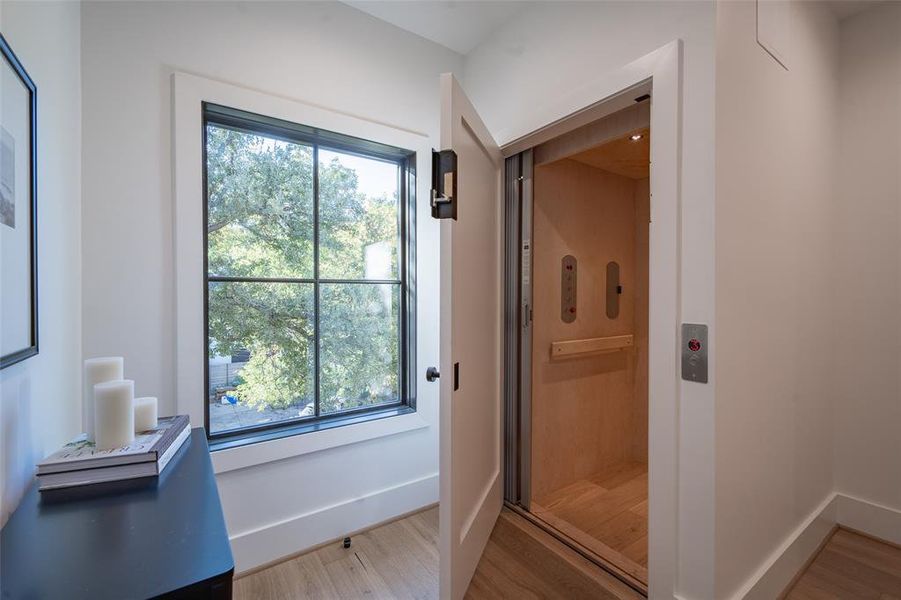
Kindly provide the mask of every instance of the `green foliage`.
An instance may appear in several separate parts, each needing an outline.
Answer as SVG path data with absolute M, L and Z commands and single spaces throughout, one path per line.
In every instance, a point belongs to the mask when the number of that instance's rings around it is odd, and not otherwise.
M 398 287 L 393 285 L 371 284 L 363 285 L 323 284 L 321 298 L 321 391 L 322 413 L 379 403 L 396 398 L 397 391 L 398 339 L 397 321 L 399 308 Z
M 209 127 L 207 148 L 209 271 L 214 274 L 236 276 L 313 277 L 313 169 L 311 148 L 215 127 Z
M 314 276 L 313 217 L 313 153 L 310 147 L 212 126 L 208 127 L 208 265 L 210 274 L 243 277 L 310 278 Z M 209 288 L 209 357 L 250 351 L 250 359 L 235 380 L 238 401 L 262 409 L 308 405 L 314 398 L 315 290 L 313 283 L 211 282 Z M 399 286 L 392 284 L 324 283 L 320 285 L 320 412 L 325 413 L 395 400 L 398 393 L 398 352 Z M 319 161 L 320 277 L 338 279 L 363 279 L 368 255 L 390 254 L 391 279 L 397 274 L 398 213 L 396 197 L 371 197 L 361 193 L 356 172 L 335 159 Z
M 231 355 L 246 349 L 250 351 L 250 359 L 240 373 L 241 380 L 236 389 L 239 400 L 253 406 L 287 407 L 313 395 L 313 349 L 314 331 L 313 284 L 211 282 L 209 286 L 209 312 L 210 354 Z

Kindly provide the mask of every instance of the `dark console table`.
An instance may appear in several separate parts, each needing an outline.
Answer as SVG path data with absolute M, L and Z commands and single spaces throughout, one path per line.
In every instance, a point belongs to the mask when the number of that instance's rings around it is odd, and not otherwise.
M 66 599 L 116 600 L 158 598 L 231 599 L 234 565 L 204 431 L 198 427 L 159 477 L 41 493 L 34 484 L 0 533 L 0 596 L 3 600 Z

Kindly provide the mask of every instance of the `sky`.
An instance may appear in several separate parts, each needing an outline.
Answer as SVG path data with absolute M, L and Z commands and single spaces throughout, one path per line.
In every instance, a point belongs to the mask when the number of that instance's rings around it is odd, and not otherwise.
M 321 162 L 330 162 L 336 157 L 342 165 L 355 171 L 358 178 L 358 189 L 366 195 L 378 197 L 385 195 L 389 198 L 393 198 L 398 190 L 398 168 L 396 164 L 320 148 L 319 157 Z M 256 138 L 262 149 L 268 150 L 275 146 L 282 146 L 293 143 L 263 135 L 251 134 Z
M 391 199 L 397 193 L 398 169 L 396 164 L 361 157 L 328 150 L 319 149 L 320 162 L 330 162 L 337 157 L 342 165 L 356 171 L 359 183 L 358 189 L 368 196 L 380 196 L 385 195 Z

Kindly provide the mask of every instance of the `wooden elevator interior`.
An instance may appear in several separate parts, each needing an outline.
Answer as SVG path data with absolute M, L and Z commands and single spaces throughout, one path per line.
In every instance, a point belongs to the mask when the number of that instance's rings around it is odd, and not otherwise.
M 530 512 L 639 581 L 647 582 L 648 484 L 648 316 L 649 288 L 650 152 L 649 105 L 646 101 L 534 148 L 534 175 L 532 275 L 533 281 L 531 476 Z M 566 295 L 574 277 L 575 292 Z

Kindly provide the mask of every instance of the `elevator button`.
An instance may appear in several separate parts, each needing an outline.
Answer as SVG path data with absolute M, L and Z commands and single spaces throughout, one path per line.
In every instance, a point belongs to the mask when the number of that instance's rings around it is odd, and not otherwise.
M 706 325 L 698 324 L 683 323 L 682 328 L 681 375 L 683 380 L 701 383 L 708 383 L 708 352 L 706 347 L 708 331 Z

